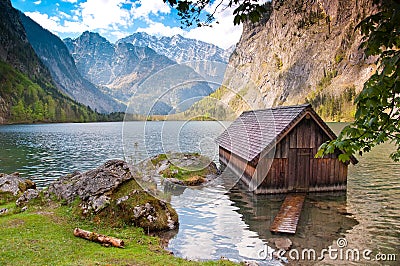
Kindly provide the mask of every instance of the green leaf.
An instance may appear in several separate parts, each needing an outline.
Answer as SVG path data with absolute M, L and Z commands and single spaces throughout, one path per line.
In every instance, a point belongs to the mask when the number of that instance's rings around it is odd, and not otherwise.
M 350 156 L 348 154 L 342 153 L 343 154 L 339 154 L 338 159 L 342 162 L 346 162 L 350 160 Z

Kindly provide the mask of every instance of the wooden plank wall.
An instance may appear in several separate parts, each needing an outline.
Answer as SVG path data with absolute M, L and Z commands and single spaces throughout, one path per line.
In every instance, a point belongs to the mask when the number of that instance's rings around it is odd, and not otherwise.
M 225 149 L 220 147 L 219 152 L 221 157 L 228 163 L 237 170 L 236 172 L 242 173 L 250 181 L 255 175 L 263 180 L 258 189 L 264 193 L 281 193 L 289 191 L 294 182 L 289 182 L 289 170 L 294 168 L 290 166 L 289 155 L 292 149 L 303 148 L 313 149 L 310 158 L 310 170 L 309 183 L 310 191 L 315 191 L 336 190 L 345 189 L 347 181 L 347 165 L 341 162 L 337 159 L 338 153 L 330 155 L 323 158 L 314 158 L 320 145 L 329 139 L 323 130 L 315 123 L 313 119 L 304 119 L 276 145 L 275 149 L 267 153 L 261 153 L 256 164 L 247 161 Z
M 288 161 L 290 150 L 298 148 L 308 148 L 312 149 L 310 161 L 310 177 L 309 182 L 310 186 L 319 189 L 310 189 L 319 191 L 326 190 L 334 190 L 339 187 L 344 188 L 347 182 L 347 165 L 341 162 L 337 159 L 338 153 L 329 155 L 322 158 L 314 158 L 314 155 L 317 153 L 319 146 L 329 139 L 323 130 L 311 119 L 303 119 L 299 124 L 276 145 L 275 149 L 267 154 L 261 154 L 257 168 L 257 173 L 260 178 L 265 177 L 261 185 L 260 189 L 265 192 L 281 189 L 287 190 L 291 189 L 289 179 L 290 162 Z
M 236 170 L 239 170 L 244 175 L 251 180 L 253 176 L 255 173 L 256 167 L 250 163 L 238 156 L 234 154 L 232 154 L 224 148 L 220 147 L 219 149 L 220 159 L 222 156 L 225 160 L 224 164 L 225 163 L 230 166 L 232 167 L 232 166 L 236 168 Z

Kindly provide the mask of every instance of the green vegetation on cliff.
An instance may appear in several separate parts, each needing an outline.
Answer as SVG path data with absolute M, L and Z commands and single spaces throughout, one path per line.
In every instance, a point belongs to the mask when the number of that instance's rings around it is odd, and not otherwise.
M 309 93 L 306 98 L 304 102 L 312 104 L 312 105 L 316 111 L 324 120 L 329 121 L 341 122 L 346 121 L 353 121 L 355 113 L 355 109 L 354 100 L 356 96 L 356 89 L 354 85 L 347 87 L 340 91 L 336 94 L 326 88 L 331 85 L 332 81 L 337 75 L 337 71 L 332 71 L 325 74 L 323 78 L 318 82 L 316 90 Z

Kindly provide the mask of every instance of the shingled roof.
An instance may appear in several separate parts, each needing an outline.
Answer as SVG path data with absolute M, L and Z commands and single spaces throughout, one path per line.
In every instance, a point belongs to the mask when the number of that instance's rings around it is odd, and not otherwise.
M 308 113 L 312 116 L 330 138 L 332 140 L 336 138 L 335 134 L 315 112 L 309 103 L 304 105 L 288 106 L 283 106 L 267 109 L 243 112 L 216 140 L 217 144 L 248 161 L 252 160 L 265 149 L 272 147 L 278 142 Z

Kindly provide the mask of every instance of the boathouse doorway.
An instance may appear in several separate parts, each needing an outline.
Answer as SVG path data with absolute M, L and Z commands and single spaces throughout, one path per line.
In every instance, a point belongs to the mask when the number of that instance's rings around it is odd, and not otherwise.
M 311 175 L 311 169 L 310 164 L 312 157 L 312 148 L 289 148 L 289 159 L 288 157 L 289 164 L 289 187 L 292 191 L 297 192 L 307 192 L 309 188 L 309 183 Z

